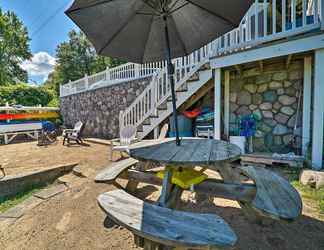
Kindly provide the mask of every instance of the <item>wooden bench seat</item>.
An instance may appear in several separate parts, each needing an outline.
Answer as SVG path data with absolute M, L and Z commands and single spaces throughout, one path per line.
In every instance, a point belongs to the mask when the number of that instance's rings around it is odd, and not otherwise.
M 246 154 L 241 156 L 241 164 L 245 166 L 246 165 L 261 165 L 272 166 L 278 164 L 283 165 L 287 165 L 291 167 L 300 168 L 302 168 L 304 163 L 304 157 L 300 156 L 289 157 L 281 156 L 276 157 L 275 158 L 273 154 L 265 153 L 254 153 L 250 154 Z
M 98 182 L 102 182 L 107 183 L 114 182 L 117 177 L 126 170 L 131 167 L 137 164 L 138 162 L 139 161 L 133 158 L 128 158 L 117 162 L 114 162 L 109 166 L 100 172 L 99 173 L 95 178 L 95 181 Z
M 255 182 L 256 188 L 256 194 L 251 204 L 253 208 L 273 218 L 277 219 L 292 220 L 298 217 L 302 212 L 302 201 L 299 194 L 295 188 L 285 179 L 272 171 L 263 168 L 250 166 L 240 167 L 244 174 L 251 178 Z
M 205 249 L 231 247 L 236 243 L 237 239 L 236 235 L 225 221 L 217 215 L 207 214 L 192 213 L 174 210 L 147 203 L 129 194 L 122 190 L 115 190 L 99 195 L 98 200 L 100 206 L 112 220 L 131 231 L 136 235 L 160 244 L 173 247 L 181 247 L 193 249 Z

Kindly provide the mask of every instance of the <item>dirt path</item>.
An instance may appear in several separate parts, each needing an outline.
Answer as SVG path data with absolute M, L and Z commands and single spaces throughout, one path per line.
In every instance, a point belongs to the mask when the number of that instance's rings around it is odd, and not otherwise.
M 114 226 L 111 220 L 107 219 L 97 204 L 96 197 L 103 192 L 114 189 L 112 185 L 97 184 L 92 181 L 94 174 L 88 178 L 81 179 L 72 185 L 70 189 L 41 204 L 7 228 L 0 228 L 0 249 L 17 250 L 46 250 L 63 249 L 73 250 L 119 249 L 130 250 L 135 249 L 132 236 L 127 230 Z M 305 202 L 304 215 L 295 222 L 289 223 L 275 222 L 268 225 L 261 225 L 249 222 L 245 217 L 236 202 L 217 198 L 211 201 L 207 199 L 196 204 L 189 193 L 184 193 L 181 209 L 187 211 L 216 213 L 227 221 L 239 237 L 236 250 L 270 250 L 274 249 L 285 250 L 320 250 L 324 249 L 324 221 L 316 218 L 310 204 Z M 108 164 L 107 156 L 100 158 L 102 154 L 108 154 L 106 146 L 93 146 L 94 151 L 81 161 L 85 164 L 91 163 L 91 167 L 97 171 L 103 166 Z M 137 196 L 141 198 L 148 198 L 153 200 L 158 197 L 158 188 L 151 186 L 141 185 L 137 192 Z M 75 148 L 74 150 L 84 150 Z
M 63 164 L 69 162 L 78 162 L 82 165 L 88 165 L 90 168 L 94 163 L 94 167 L 98 167 L 98 165 L 107 164 L 108 158 L 108 151 L 107 146 L 99 145 L 100 144 L 87 143 L 88 146 L 80 146 L 76 145 L 66 146 L 62 145 L 62 139 L 53 144 L 45 147 L 41 147 L 37 146 L 37 142 L 17 143 L 19 144 L 0 145 L 0 163 L 5 169 L 7 175 L 14 175 L 28 172 L 55 165 Z

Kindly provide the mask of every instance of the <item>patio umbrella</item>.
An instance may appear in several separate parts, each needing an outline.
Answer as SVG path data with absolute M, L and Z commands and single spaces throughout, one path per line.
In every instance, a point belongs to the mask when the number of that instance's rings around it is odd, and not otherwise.
M 172 97 L 174 124 L 176 135 L 176 144 L 180 145 L 178 129 L 176 103 L 173 74 L 174 70 L 171 60 L 173 58 L 187 55 L 216 38 L 236 27 L 248 9 L 253 0 L 135 0 L 75 0 L 66 13 L 80 28 L 87 36 L 93 44 L 100 55 L 105 55 L 126 60 L 131 62 L 140 63 L 167 60 Z

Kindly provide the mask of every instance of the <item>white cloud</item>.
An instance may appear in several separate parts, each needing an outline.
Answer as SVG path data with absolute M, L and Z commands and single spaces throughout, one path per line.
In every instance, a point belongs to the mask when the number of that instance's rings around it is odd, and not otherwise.
M 28 73 L 29 77 L 41 77 L 46 80 L 48 76 L 54 69 L 56 62 L 55 58 L 50 55 L 46 52 L 37 52 L 39 53 L 34 54 L 31 60 L 27 60 L 25 61 L 20 65 L 22 69 L 26 70 Z

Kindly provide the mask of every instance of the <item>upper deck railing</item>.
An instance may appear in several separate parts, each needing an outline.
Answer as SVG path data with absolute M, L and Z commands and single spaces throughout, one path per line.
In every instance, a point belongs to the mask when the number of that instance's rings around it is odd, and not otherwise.
M 204 47 L 208 53 L 208 57 L 217 57 L 239 52 L 255 47 L 262 44 L 278 40 L 283 38 L 290 37 L 310 32 L 317 29 L 324 29 L 324 0 L 256 0 L 244 17 L 238 27 L 213 41 Z M 61 97 L 94 89 L 100 87 L 108 86 L 124 82 L 151 76 L 159 70 L 164 70 L 165 66 L 165 62 L 159 62 L 155 63 L 140 64 L 129 63 L 88 76 L 61 86 L 60 93 Z M 181 58 L 173 59 L 174 63 L 184 62 L 190 60 L 194 62 L 201 53 L 200 49 L 188 56 Z

